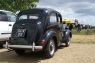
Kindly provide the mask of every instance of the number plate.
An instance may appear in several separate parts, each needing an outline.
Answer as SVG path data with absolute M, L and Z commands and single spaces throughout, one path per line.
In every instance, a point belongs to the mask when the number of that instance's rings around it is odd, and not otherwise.
M 26 29 L 18 29 L 16 35 L 16 37 L 25 37 L 26 31 Z

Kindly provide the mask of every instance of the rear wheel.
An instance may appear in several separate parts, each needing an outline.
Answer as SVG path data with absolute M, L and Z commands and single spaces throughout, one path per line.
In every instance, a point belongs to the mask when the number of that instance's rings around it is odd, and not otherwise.
M 3 44 L 0 43 L 0 48 L 3 48 Z
M 53 57 L 54 54 L 56 49 L 55 43 L 53 39 L 50 39 L 47 45 L 46 46 L 44 51 L 46 58 L 49 58 Z
M 25 54 L 25 50 L 15 50 L 15 53 L 19 55 L 24 55 Z
M 7 43 L 5 42 L 7 41 L 0 41 L 0 48 L 3 48 L 3 44 Z

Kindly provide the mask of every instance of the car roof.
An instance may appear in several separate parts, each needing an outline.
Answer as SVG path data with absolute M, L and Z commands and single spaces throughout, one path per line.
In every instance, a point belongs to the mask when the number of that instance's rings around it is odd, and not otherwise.
M 21 11 L 20 14 L 22 14 L 28 11 L 29 12 L 34 11 L 32 10 L 37 10 L 34 12 L 39 11 L 44 11 L 44 13 L 57 12 L 55 13 L 61 14 L 55 10 L 48 8 L 31 8 L 33 9 L 29 9 Z
M 49 8 L 34 8 L 32 9 L 43 10 L 49 13 L 49 12 L 53 12 L 51 11 L 55 12 L 59 13 L 59 12 L 53 9 Z
M 56 11 L 54 9 L 48 8 L 33 8 L 31 9 L 39 10 L 50 11 Z
M 0 10 L 0 12 L 7 13 L 13 13 L 13 12 L 5 10 Z

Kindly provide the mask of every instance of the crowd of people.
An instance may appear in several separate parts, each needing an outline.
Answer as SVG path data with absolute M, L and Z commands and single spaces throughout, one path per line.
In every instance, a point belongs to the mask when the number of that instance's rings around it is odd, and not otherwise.
M 93 29 L 94 27 L 90 25 L 78 24 L 77 25 L 73 24 L 73 29 L 76 29 L 79 33 L 83 28 L 84 30 L 89 29 Z
M 84 30 L 91 29 L 95 29 L 95 26 L 88 25 L 82 24 L 69 23 L 63 22 L 64 27 L 68 27 L 70 31 L 71 30 L 72 32 L 72 29 L 78 30 L 76 31 L 79 32 L 84 29 Z
M 68 24 L 64 21 L 62 26 L 63 36 L 65 36 L 67 28 L 68 30 L 69 28 L 70 33 L 70 37 L 72 37 L 72 33 L 73 25 L 72 24 Z

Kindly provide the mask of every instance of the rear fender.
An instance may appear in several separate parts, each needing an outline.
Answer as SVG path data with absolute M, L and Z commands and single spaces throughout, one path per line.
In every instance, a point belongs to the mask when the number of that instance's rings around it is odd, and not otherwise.
M 45 33 L 42 38 L 42 41 L 40 42 L 41 45 L 45 46 L 48 42 L 50 38 L 52 38 L 53 36 L 56 36 L 55 34 L 57 33 L 54 30 L 49 30 Z M 43 42 L 44 42 L 44 43 Z M 42 44 L 43 43 L 43 44 Z
M 70 35 L 71 30 L 70 32 L 70 30 L 66 30 L 66 36 L 67 40 Z

